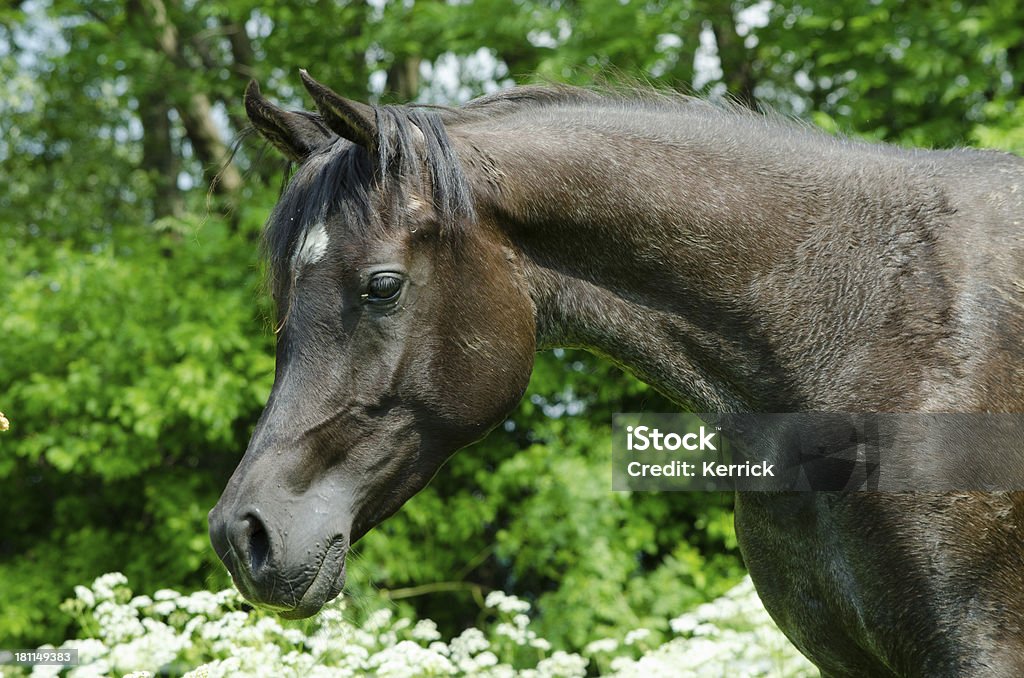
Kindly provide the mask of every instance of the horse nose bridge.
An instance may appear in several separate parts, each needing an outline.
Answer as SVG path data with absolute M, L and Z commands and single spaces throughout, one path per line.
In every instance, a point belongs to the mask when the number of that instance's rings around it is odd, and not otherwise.
M 278 411 L 278 417 L 270 417 L 265 410 L 253 433 L 242 458 L 225 487 L 218 505 L 229 505 L 246 501 L 247 497 L 258 503 L 276 499 L 286 500 L 291 495 L 296 493 L 294 478 L 302 476 L 311 463 L 311 452 L 303 427 L 285 413 Z
M 295 368 L 285 367 L 277 375 L 265 406 L 253 430 L 246 453 L 285 442 L 288 438 L 296 438 L 303 428 L 303 420 L 310 406 L 309 375 L 298 374 Z
M 262 466 L 267 458 L 273 458 L 275 464 L 286 463 L 290 460 L 307 453 L 317 438 L 334 435 L 347 411 L 342 407 L 336 413 L 326 417 L 319 417 L 316 413 L 320 408 L 314 406 L 308 395 L 304 399 L 278 398 L 273 406 L 268 405 L 253 431 L 239 470 L 243 465 Z

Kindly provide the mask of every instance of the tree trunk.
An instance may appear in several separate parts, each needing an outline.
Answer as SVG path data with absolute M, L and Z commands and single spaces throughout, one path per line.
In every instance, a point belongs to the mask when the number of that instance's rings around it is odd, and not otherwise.
M 704 14 L 710 22 L 716 41 L 723 74 L 723 79 L 729 91 L 739 102 L 748 107 L 757 110 L 757 105 L 754 91 L 756 84 L 754 70 L 742 38 L 737 32 L 731 3 L 716 3 L 712 2 L 703 8 Z
M 203 92 L 193 92 L 183 101 L 177 101 L 173 104 L 182 120 L 189 141 L 203 169 L 204 177 L 213 192 L 224 195 L 231 195 L 241 188 L 242 182 L 240 173 L 230 158 L 230 153 L 215 124 L 209 98 Z M 155 33 L 157 46 L 176 68 L 184 72 L 190 70 L 191 66 L 182 50 L 177 29 L 169 17 L 164 0 L 142 0 Z
M 154 188 L 153 205 L 154 217 L 180 216 L 184 210 L 182 196 L 177 184 L 177 176 L 180 169 L 180 163 L 172 144 L 170 112 L 171 108 L 164 91 L 153 86 L 147 77 L 139 82 L 139 115 L 143 130 L 141 167 L 151 179 Z M 150 28 L 150 23 L 139 2 L 130 2 L 125 6 L 130 21 L 139 27 Z M 168 40 L 164 31 L 154 37 L 159 41 Z
M 156 93 L 147 92 L 140 96 L 140 116 L 143 128 L 143 154 L 141 167 L 150 176 L 154 186 L 154 198 L 153 209 L 155 218 L 167 216 L 179 216 L 184 212 L 182 197 L 177 185 L 177 180 L 180 164 L 172 146 L 170 112 L 164 97 Z
M 387 79 L 385 93 L 385 97 L 405 104 L 415 99 L 418 94 L 420 81 L 419 68 L 421 61 L 420 57 L 407 57 L 403 58 L 397 58 L 387 72 Z
M 255 59 L 253 48 L 245 29 L 244 22 L 238 22 L 225 17 L 222 21 L 222 26 L 230 44 L 233 62 L 231 70 L 244 83 L 255 76 L 253 66 Z
M 196 155 L 202 165 L 205 179 L 214 193 L 232 195 L 242 187 L 242 178 L 235 164 L 230 160 L 230 152 L 223 140 L 215 124 L 209 99 L 203 92 L 191 93 L 187 105 L 178 108 L 189 140 Z

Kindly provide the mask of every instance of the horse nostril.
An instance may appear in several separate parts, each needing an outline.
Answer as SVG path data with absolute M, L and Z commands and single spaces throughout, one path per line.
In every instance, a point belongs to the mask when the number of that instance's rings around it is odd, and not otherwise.
M 250 570 L 253 575 L 256 575 L 267 561 L 270 551 L 269 537 L 263 523 L 255 516 L 251 514 L 245 518 L 249 525 L 248 548 L 250 560 Z

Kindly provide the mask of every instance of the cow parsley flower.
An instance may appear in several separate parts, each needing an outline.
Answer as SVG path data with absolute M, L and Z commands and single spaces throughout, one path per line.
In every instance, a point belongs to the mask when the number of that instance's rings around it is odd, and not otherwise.
M 623 643 L 626 645 L 633 645 L 649 637 L 651 633 L 649 629 L 643 628 L 637 628 L 628 632 L 625 637 Z
M 539 662 L 536 669 L 536 675 L 540 678 L 583 678 L 586 674 L 586 669 L 589 661 L 577 654 L 557 650 L 552 656 Z
M 614 639 L 606 638 L 593 641 L 585 646 L 583 650 L 585 654 L 592 655 L 604 653 L 611 653 L 616 651 L 619 646 L 619 642 Z
M 67 605 L 97 637 L 65 642 L 62 647 L 79 649 L 80 665 L 66 672 L 72 678 L 129 674 L 134 678 L 164 673 L 180 673 L 192 665 L 188 678 L 217 678 L 240 675 L 256 678 L 289 675 L 307 678 L 355 678 L 371 674 L 394 678 L 429 675 L 479 676 L 483 678 L 579 678 L 586 675 L 591 656 L 599 672 L 625 678 L 740 675 L 801 677 L 814 675 L 814 670 L 776 629 L 747 580 L 718 599 L 668 621 L 676 637 L 656 648 L 645 647 L 654 634 L 646 627 L 630 630 L 622 641 L 606 638 L 588 643 L 582 655 L 552 649 L 552 643 L 531 629 L 530 603 L 498 591 L 488 595 L 486 604 L 499 618 L 485 629 L 469 628 L 446 644 L 433 620 L 396 619 L 390 607 L 373 612 L 361 627 L 344 618 L 344 601 L 329 603 L 317 618 L 298 628 L 259 612 L 238 610 L 239 595 L 232 591 L 213 593 L 202 591 L 186 595 L 165 588 L 149 596 L 132 596 L 123 575 L 115 573 L 98 578 L 92 587 L 76 587 L 74 605 Z M 62 667 L 33 667 L 32 677 L 59 676 Z
M 416 623 L 411 632 L 412 639 L 420 641 L 432 641 L 439 640 L 441 636 L 436 623 L 432 620 L 428 619 L 421 619 Z
M 122 573 L 116 572 L 102 575 L 95 580 L 91 588 L 95 595 L 95 601 L 111 601 L 115 599 L 115 591 L 118 587 L 127 585 L 127 578 Z
M 524 601 L 513 595 L 509 595 L 499 591 L 493 591 L 485 598 L 485 607 L 496 609 L 500 612 L 511 614 L 528 612 L 532 606 L 528 602 Z
M 373 657 L 371 664 L 376 670 L 376 675 L 393 678 L 413 678 L 424 675 L 451 675 L 456 673 L 456 669 L 448 658 L 421 646 L 412 641 L 403 641 L 394 646 L 384 649 Z
M 96 602 L 93 591 L 84 586 L 78 585 L 74 587 L 74 592 L 77 599 L 85 603 L 86 606 L 90 608 L 94 607 Z
M 366 621 L 362 626 L 364 630 L 372 633 L 386 628 L 391 620 L 393 614 L 391 610 L 386 608 L 377 610 L 370 614 Z
M 159 589 L 152 596 L 155 601 L 175 601 L 182 596 L 176 591 L 171 589 Z
M 462 632 L 460 635 L 451 641 L 450 645 L 453 655 L 472 656 L 490 648 L 490 644 L 481 630 L 474 627 L 472 627 Z

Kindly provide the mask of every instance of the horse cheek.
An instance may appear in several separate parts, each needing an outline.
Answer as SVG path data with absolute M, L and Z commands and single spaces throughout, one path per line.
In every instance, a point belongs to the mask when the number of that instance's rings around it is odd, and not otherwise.
M 450 316 L 448 348 L 444 362 L 445 380 L 450 386 L 448 401 L 454 404 L 460 425 L 467 427 L 466 435 L 477 440 L 502 421 L 516 406 L 527 388 L 532 370 L 536 346 L 534 318 L 531 303 L 519 290 L 495 285 Z

